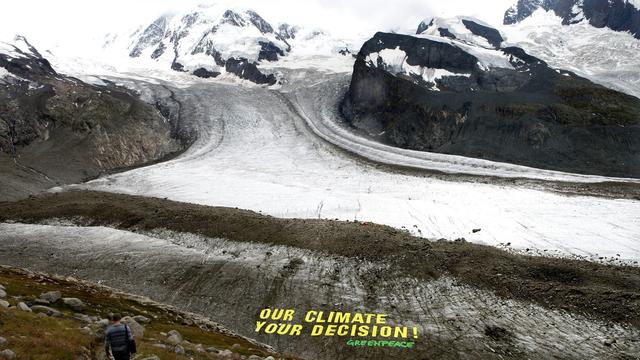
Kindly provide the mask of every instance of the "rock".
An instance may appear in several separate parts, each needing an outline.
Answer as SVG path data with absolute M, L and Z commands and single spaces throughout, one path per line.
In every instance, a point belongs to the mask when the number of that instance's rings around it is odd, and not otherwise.
M 221 73 L 216 71 L 212 71 L 201 67 L 195 70 L 194 70 L 192 74 L 199 77 L 204 78 L 214 78 L 220 75 Z
M 32 312 L 32 310 L 28 307 L 26 303 L 22 302 L 20 302 L 17 304 L 17 308 L 22 311 Z
M 221 351 L 215 347 L 208 347 L 207 349 L 206 347 L 206 352 L 213 353 L 218 353 Z
M 4 300 L 0 300 L 0 307 L 5 308 L 5 309 L 10 307 L 10 303 Z
M 0 289 L 0 298 L 5 298 L 7 295 L 5 290 L 4 289 Z
M 34 303 L 42 305 L 49 305 L 50 303 L 49 301 L 44 299 L 38 298 L 34 300 Z
M 235 343 L 235 344 L 232 345 L 230 349 L 235 352 L 238 352 L 242 348 L 240 344 Z
M 122 318 L 121 322 L 128 325 L 132 332 L 134 336 L 140 338 L 144 337 L 144 334 L 145 328 L 130 316 L 125 316 L 127 317 Z
M 610 347 L 617 342 L 616 341 L 615 339 L 608 339 L 603 342 L 603 343 L 605 346 Z
M 51 292 L 46 292 L 41 294 L 39 298 L 47 301 L 51 303 L 54 303 L 60 299 L 61 299 L 61 292 L 59 291 L 49 291 Z
M 16 354 L 12 351 L 8 349 L 6 349 L 1 351 L 0 352 L 0 358 L 8 360 L 12 360 L 16 359 Z
M 55 309 L 46 306 L 40 305 L 35 305 L 31 307 L 31 311 L 38 313 L 43 313 L 47 315 L 47 316 L 56 317 L 63 317 L 63 313 Z
M 85 306 L 85 305 L 80 299 L 74 298 L 63 298 L 62 300 L 64 304 L 68 306 L 75 311 L 79 312 L 84 310 Z
M 82 328 L 81 327 L 80 331 L 85 334 L 88 335 L 94 335 L 93 331 L 90 327 L 86 326 Z
M 264 359 L 265 360 L 274 360 L 276 359 L 272 356 L 269 356 Z
M 157 348 L 166 349 L 168 346 L 164 344 L 160 343 L 155 343 L 157 344 L 153 344 L 152 346 Z
M 137 316 L 133 316 L 133 319 L 137 322 L 143 324 L 147 324 L 151 322 L 152 321 L 148 318 L 144 316 L 140 315 L 135 315 Z
M 80 313 L 74 313 L 73 318 L 79 321 L 86 323 L 90 323 L 92 322 L 91 317 L 88 316 L 88 315 Z
M 107 328 L 109 324 L 109 320 L 107 319 L 102 319 L 98 321 L 97 320 L 96 325 L 100 328 L 105 329 Z
M 177 331 L 176 330 L 172 330 L 168 332 L 167 341 L 172 344 L 178 344 L 182 343 L 184 339 L 181 334 Z
M 6 292 L 6 288 L 2 285 L 0 285 L 0 290 L 5 290 Z
M 219 356 L 223 357 L 231 357 L 233 354 L 233 352 L 227 349 L 224 350 L 219 352 Z
M 146 357 L 139 360 L 161 360 L 158 356 L 154 355 L 153 355 Z
M 205 352 L 204 346 L 202 344 L 198 344 L 194 347 L 197 352 Z
M 179 345 L 176 345 L 175 349 L 174 350 L 175 353 L 178 354 L 185 354 L 185 351 L 183 347 Z
M 263 360 L 263 358 L 259 356 L 255 355 L 252 355 L 248 357 L 248 360 Z
M 5 345 L 9 342 L 5 339 L 7 338 L 1 337 L 0 338 L 0 347 L 6 346 Z

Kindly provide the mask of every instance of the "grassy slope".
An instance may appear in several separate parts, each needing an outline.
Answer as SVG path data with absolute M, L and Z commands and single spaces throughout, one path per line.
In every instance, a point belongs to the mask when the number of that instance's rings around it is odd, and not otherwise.
M 133 296 L 116 293 L 105 287 L 60 277 L 53 277 L 10 267 L 0 267 L 0 283 L 5 287 L 8 294 L 7 299 L 14 306 L 19 300 L 13 296 L 20 296 L 22 301 L 28 301 L 37 298 L 41 293 L 56 290 L 61 291 L 63 297 L 77 297 L 87 304 L 84 314 L 103 318 L 111 312 L 118 312 L 124 315 L 143 315 L 151 319 L 151 323 L 145 325 L 144 337 L 136 339 L 138 344 L 138 355 L 156 355 L 163 359 L 186 359 L 184 355 L 175 354 L 172 347 L 164 349 L 153 346 L 158 343 L 166 343 L 165 337 L 159 333 L 177 329 L 189 343 L 182 344 L 190 359 L 218 359 L 217 354 L 195 351 L 195 344 L 202 344 L 204 348 L 215 347 L 220 350 L 231 349 L 236 354 L 280 357 L 267 348 L 224 330 L 218 331 L 195 325 L 184 325 L 181 320 L 186 316 L 169 307 L 141 300 Z M 74 312 L 59 302 L 48 306 L 61 311 L 66 315 L 62 318 L 43 317 L 33 313 L 20 311 L 14 308 L 6 309 L 0 308 L 0 334 L 9 341 L 6 347 L 16 353 L 19 359 L 60 360 L 65 359 L 99 359 L 103 352 L 102 337 L 85 333 L 79 329 L 84 326 L 80 321 L 72 319 Z

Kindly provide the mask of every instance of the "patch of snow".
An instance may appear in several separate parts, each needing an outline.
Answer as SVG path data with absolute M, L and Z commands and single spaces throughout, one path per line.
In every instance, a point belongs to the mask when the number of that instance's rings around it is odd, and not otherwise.
M 632 5 L 637 9 L 640 9 L 640 0 L 627 0 L 627 4 L 628 3 Z
M 381 67 L 385 70 L 395 75 L 402 74 L 410 75 L 419 77 L 424 81 L 428 83 L 434 83 L 443 77 L 452 76 L 458 76 L 471 77 L 470 73 L 457 73 L 451 72 L 445 69 L 431 68 L 408 64 L 407 59 L 407 54 L 397 46 L 395 49 L 383 49 L 378 52 L 368 54 L 365 60 L 370 67 Z
M 432 19 L 432 25 L 428 27 L 425 31 L 417 35 L 428 35 L 437 37 L 441 36 L 438 29 L 441 28 L 446 29 L 456 37 L 458 41 L 487 48 L 494 48 L 489 43 L 486 38 L 474 34 L 463 24 L 462 20 L 469 20 L 485 26 L 492 27 L 474 18 L 459 16 L 460 17 L 444 18 L 437 17 Z

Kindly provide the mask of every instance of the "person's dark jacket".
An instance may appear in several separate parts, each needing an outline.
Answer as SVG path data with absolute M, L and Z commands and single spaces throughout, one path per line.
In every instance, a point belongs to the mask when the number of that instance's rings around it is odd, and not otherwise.
M 108 355 L 111 347 L 111 352 L 116 353 L 122 353 L 129 352 L 128 345 L 130 340 L 133 340 L 133 336 L 131 331 L 129 327 L 125 324 L 118 323 L 120 324 L 115 324 L 108 327 L 105 333 L 105 350 Z M 127 340 L 127 332 L 129 337 Z

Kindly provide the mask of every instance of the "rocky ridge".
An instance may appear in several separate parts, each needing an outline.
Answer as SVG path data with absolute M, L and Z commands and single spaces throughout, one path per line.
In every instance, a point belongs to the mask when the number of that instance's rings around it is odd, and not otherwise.
M 349 90 L 342 105 L 342 112 L 350 125 L 385 143 L 409 149 L 459 155 L 562 171 L 625 177 L 639 177 L 640 173 L 638 134 L 640 130 L 640 99 L 595 84 L 568 71 L 553 68 L 517 47 L 500 47 L 502 38 L 499 32 L 479 22 L 464 18 L 436 19 L 421 23 L 416 36 L 385 33 L 378 33 L 363 45 L 357 57 Z

